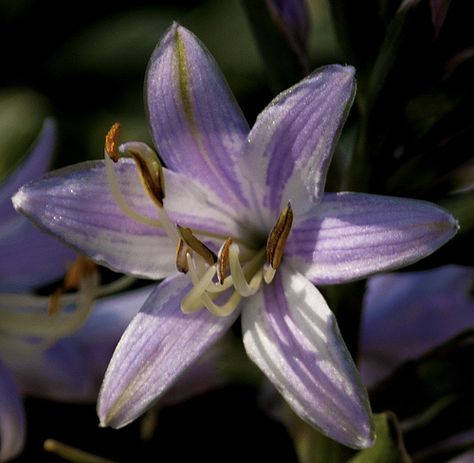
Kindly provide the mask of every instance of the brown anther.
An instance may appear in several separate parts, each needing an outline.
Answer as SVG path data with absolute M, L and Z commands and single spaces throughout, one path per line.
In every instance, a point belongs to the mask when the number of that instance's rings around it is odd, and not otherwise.
M 97 272 L 97 265 L 91 260 L 84 256 L 78 256 L 77 258 L 69 268 L 64 278 L 63 285 L 63 290 L 65 291 L 78 289 L 82 280 L 89 275 Z
M 218 265 L 217 266 L 217 276 L 219 284 L 223 284 L 224 280 L 227 275 L 229 266 L 229 248 L 233 241 L 232 238 L 228 237 L 222 246 L 218 254 L 217 261 Z
M 267 261 L 273 269 L 279 268 L 282 260 L 286 241 L 290 232 L 293 220 L 293 213 L 289 202 L 288 205 L 281 213 L 275 225 L 272 229 L 268 237 L 266 247 L 266 255 Z
M 79 289 L 82 281 L 89 276 L 98 273 L 97 266 L 95 263 L 86 257 L 82 256 L 78 256 L 76 260 L 72 263 L 66 273 L 62 283 L 53 293 L 50 297 L 48 303 L 48 315 L 55 315 L 60 309 L 60 299 L 65 292 Z
M 105 150 L 108 156 L 115 162 L 119 161 L 120 154 L 118 148 L 118 139 L 120 132 L 121 127 L 119 122 L 115 122 L 110 129 L 106 135 L 105 140 Z
M 150 195 L 153 201 L 161 208 L 163 207 L 163 202 L 165 195 L 164 182 L 164 178 L 161 166 L 158 161 L 152 163 L 147 161 L 142 154 L 129 148 L 127 152 L 134 159 L 142 182 L 146 190 Z
M 189 271 L 189 268 L 186 255 L 189 251 L 189 247 L 186 244 L 182 238 L 180 238 L 177 245 L 176 252 L 176 266 L 178 271 L 185 274 Z
M 205 244 L 195 237 L 190 228 L 186 228 L 179 225 L 177 227 L 181 237 L 188 247 L 193 251 L 203 258 L 206 263 L 211 266 L 217 262 L 217 257 L 213 251 L 208 248 Z

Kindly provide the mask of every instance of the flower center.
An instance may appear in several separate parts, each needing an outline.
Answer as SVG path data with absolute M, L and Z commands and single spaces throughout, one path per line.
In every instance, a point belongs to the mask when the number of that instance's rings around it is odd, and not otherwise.
M 236 237 L 228 237 L 205 230 L 195 230 L 173 223 L 164 206 L 165 190 L 165 181 L 162 167 L 155 152 L 142 142 L 128 142 L 118 146 L 117 140 L 121 126 L 116 122 L 107 134 L 105 144 L 105 165 L 111 193 L 122 212 L 134 220 L 146 225 L 163 229 L 176 246 L 176 267 L 179 272 L 189 274 L 193 287 L 182 300 L 181 309 L 184 313 L 192 313 L 205 307 L 213 314 L 219 316 L 228 316 L 236 309 L 242 297 L 249 297 L 258 291 L 263 281 L 268 284 L 272 281 L 282 261 L 286 241 L 291 230 L 293 215 L 290 203 L 282 212 L 269 234 L 265 246 L 241 258 L 238 243 L 243 241 Z M 134 160 L 144 189 L 157 207 L 158 219 L 143 215 L 130 207 L 121 192 L 112 163 L 118 162 L 120 155 L 129 154 Z M 217 255 L 200 239 L 195 235 L 224 241 Z

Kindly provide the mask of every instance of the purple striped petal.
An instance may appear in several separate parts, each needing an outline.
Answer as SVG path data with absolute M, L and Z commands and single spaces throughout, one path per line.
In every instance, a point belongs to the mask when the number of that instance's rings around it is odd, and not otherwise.
M 190 315 L 183 314 L 180 309 L 182 299 L 191 286 L 187 277 L 182 274 L 169 278 L 159 285 L 130 324 L 119 343 L 106 373 L 99 397 L 98 414 L 102 425 L 117 428 L 124 426 L 145 412 L 181 375 L 190 366 L 226 332 L 239 313 L 229 317 L 217 318 L 205 309 Z
M 403 362 L 420 356 L 456 335 L 474 326 L 474 298 L 469 293 L 474 281 L 474 269 L 469 267 L 445 266 L 430 271 L 380 275 L 370 279 L 365 297 L 361 331 L 360 366 L 362 375 L 366 383 L 371 384 L 381 379 Z
M 175 252 L 176 244 L 169 239 L 160 228 L 136 222 L 121 211 L 110 193 L 103 161 L 94 161 L 80 164 L 53 172 L 42 179 L 21 189 L 13 199 L 15 207 L 43 228 L 97 261 L 119 271 L 154 279 L 163 278 L 175 272 Z M 218 212 L 206 192 L 191 180 L 165 170 L 165 187 L 170 194 L 165 207 L 178 209 L 177 213 L 169 212 L 180 224 L 227 234 L 232 232 L 232 220 L 225 212 Z M 115 167 L 121 191 L 130 206 L 143 215 L 157 219 L 156 206 L 145 192 L 139 179 L 134 163 L 131 159 L 122 159 Z
M 0 461 L 6 461 L 13 458 L 20 453 L 24 446 L 26 429 L 25 420 L 25 415 L 22 402 L 13 379 L 7 369 L 0 363 Z
M 315 284 L 329 284 L 342 283 L 366 277 L 374 273 L 408 265 L 432 253 L 454 236 L 458 228 L 457 222 L 448 212 L 433 204 L 421 201 L 390 197 L 353 193 L 324 194 L 322 202 L 316 205 L 295 223 L 286 244 L 285 259 Z
M 41 131 L 37 139 L 34 143 L 30 153 L 27 158 L 8 178 L 4 184 L 0 187 L 0 217 L 2 220 L 2 225 L 7 221 L 17 217 L 11 203 L 11 196 L 24 184 L 38 178 L 47 171 L 51 160 L 55 143 L 56 133 L 55 122 L 51 119 L 47 119 L 44 123 Z
M 356 448 L 364 448 L 373 444 L 374 430 L 367 395 L 355 366 L 340 335 L 335 318 L 318 290 L 303 276 L 283 266 L 278 272 L 273 282 L 248 301 L 242 312 L 244 344 L 248 354 L 276 387 L 297 414 L 325 434 L 345 445 Z
M 23 217 L 17 214 L 19 221 L 11 227 L 8 234 L 0 239 L 0 291 L 16 292 L 25 291 L 44 285 L 60 278 L 65 272 L 69 264 L 73 262 L 75 258 L 74 252 L 62 244 L 56 239 L 38 230 Z
M 248 126 L 223 77 L 214 60 L 201 42 L 188 30 L 177 24 L 173 24 L 163 38 L 151 57 L 146 78 L 146 98 L 153 137 L 159 152 L 168 168 L 198 179 L 213 189 L 223 201 L 230 202 L 236 205 L 245 201 L 242 195 L 238 174 L 237 163 L 242 144 L 248 132 Z
M 295 216 L 310 206 L 312 200 L 318 200 L 323 193 L 327 170 L 341 129 L 353 100 L 355 89 L 354 69 L 349 66 L 331 65 L 319 69 L 298 84 L 277 96 L 259 116 L 249 136 L 249 142 L 245 149 L 244 165 L 249 179 L 249 186 L 256 205 L 262 207 L 261 218 L 270 228 L 283 208 L 291 201 Z

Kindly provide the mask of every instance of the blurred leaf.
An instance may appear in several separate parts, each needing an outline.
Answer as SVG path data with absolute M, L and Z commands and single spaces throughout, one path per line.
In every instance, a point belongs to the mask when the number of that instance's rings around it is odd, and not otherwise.
M 399 2 L 395 1 L 385 2 L 377 0 L 366 1 L 362 0 L 329 0 L 333 19 L 339 43 L 342 49 L 347 63 L 355 66 L 358 73 L 358 98 L 363 98 L 366 92 L 369 76 L 385 34 L 384 16 L 394 14 L 389 11 L 388 4 L 395 7 Z
M 471 190 L 451 196 L 441 203 L 442 206 L 446 208 L 458 219 L 460 226 L 459 235 L 463 235 L 474 230 L 474 190 Z
M 280 17 L 270 8 L 266 0 L 242 0 L 242 4 L 245 10 L 263 60 L 266 66 L 271 85 L 275 93 L 279 92 L 295 83 L 308 73 L 308 64 L 304 49 L 291 38 L 285 25 Z
M 178 15 L 176 10 L 159 9 L 144 9 L 115 14 L 81 31 L 62 46 L 51 59 L 50 72 L 55 73 L 98 73 L 105 75 L 116 73 L 127 73 L 138 68 L 144 72 L 146 64 L 152 52 L 164 31 Z
M 49 111 L 48 105 L 42 96 L 30 90 L 24 89 L 5 89 L 0 92 L 0 178 L 0 182 L 14 170 L 21 162 L 24 156 L 28 154 L 28 151 L 31 145 L 36 138 Z
M 298 457 L 299 463 L 344 463 L 354 452 L 354 451 L 323 435 L 315 429 L 300 419 L 299 426 L 291 432 Z
M 417 360 L 408 362 L 395 371 L 390 377 L 377 385 L 370 393 L 373 410 L 391 409 L 396 413 L 405 429 L 405 441 L 409 452 L 419 450 L 459 432 L 472 428 L 472 417 L 474 413 L 474 398 L 472 393 L 474 386 L 474 379 L 472 375 L 472 360 L 474 353 L 474 329 L 460 335 Z
M 278 421 L 283 423 L 291 437 L 297 454 L 299 463 L 345 463 L 351 456 L 355 454 L 355 450 L 340 444 L 336 441 L 325 436 L 303 420 L 297 415 L 293 411 L 274 388 L 270 385 L 271 389 L 266 391 L 263 402 L 261 399 L 260 404 L 267 414 L 268 414 Z
M 384 181 L 392 168 L 392 163 L 389 157 L 398 143 L 398 137 L 401 131 L 401 123 L 407 98 L 426 83 L 431 69 L 429 61 L 430 54 L 429 50 L 432 42 L 432 26 L 428 0 L 422 0 L 415 2 L 405 2 L 397 12 L 390 24 L 371 73 L 366 104 L 362 111 L 362 120 L 353 165 L 353 175 L 351 181 L 353 189 L 368 189 L 375 192 L 384 191 Z
M 374 447 L 360 451 L 352 458 L 347 463 L 410 463 L 411 459 L 406 452 L 397 421 L 394 413 L 386 412 L 374 416 L 375 422 L 377 438 Z

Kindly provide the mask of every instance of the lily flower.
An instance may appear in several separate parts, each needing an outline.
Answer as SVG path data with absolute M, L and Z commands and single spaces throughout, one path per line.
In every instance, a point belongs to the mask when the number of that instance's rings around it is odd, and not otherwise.
M 355 94 L 354 68 L 337 65 L 325 66 L 278 96 L 261 113 L 251 131 L 211 55 L 191 32 L 174 23 L 160 41 L 149 62 L 145 93 L 153 140 L 167 168 L 162 167 L 154 151 L 144 143 L 133 141 L 118 145 L 119 125 L 115 124 L 107 135 L 104 161 L 89 162 L 62 169 L 20 189 L 13 199 L 16 208 L 42 227 L 97 261 L 124 273 L 157 280 L 163 279 L 125 331 L 106 373 L 97 405 L 102 426 L 122 427 L 138 417 L 161 397 L 189 367 L 225 333 L 241 313 L 243 340 L 247 352 L 299 416 L 332 438 L 351 447 L 368 447 L 374 442 L 373 422 L 365 388 L 340 334 L 334 316 L 314 284 L 345 283 L 374 273 L 410 264 L 433 252 L 455 234 L 458 227 L 452 215 L 435 205 L 419 201 L 346 192 L 323 194 L 326 174 L 334 148 Z
M 373 384 L 384 377 L 404 362 L 420 356 L 465 330 L 474 327 L 474 299 L 470 293 L 474 282 L 474 268 L 450 265 L 427 271 L 418 272 L 396 273 L 374 276 L 369 281 L 365 297 L 361 329 L 360 370 L 366 384 Z
M 96 287 L 97 274 L 93 272 L 79 276 L 79 291 L 75 294 L 62 295 L 57 303 L 58 313 L 48 313 L 51 303 L 51 297 L 35 295 L 31 290 L 56 280 L 62 276 L 68 266 L 75 258 L 75 254 L 56 239 L 41 232 L 13 209 L 10 197 L 23 183 L 39 177 L 46 172 L 50 162 L 55 142 L 55 126 L 52 120 L 47 120 L 30 153 L 25 160 L 0 188 L 0 291 L 0 331 L 0 461 L 7 461 L 21 452 L 25 442 L 26 422 L 21 396 L 27 395 L 61 401 L 92 402 L 96 399 L 102 377 L 115 345 L 140 304 L 144 302 L 150 290 L 131 293 L 98 303 L 92 315 L 88 320 L 94 296 L 107 293 L 124 286 L 122 279 L 108 286 Z
M 24 184 L 40 177 L 47 172 L 50 165 L 56 137 L 54 121 L 47 119 L 30 153 L 25 160 L 8 178 L 0 187 L 0 291 L 7 291 L 24 292 L 49 283 L 62 277 L 67 267 L 75 258 L 74 253 L 67 247 L 60 244 L 58 240 L 41 232 L 22 216 L 16 213 L 11 202 L 11 196 Z

